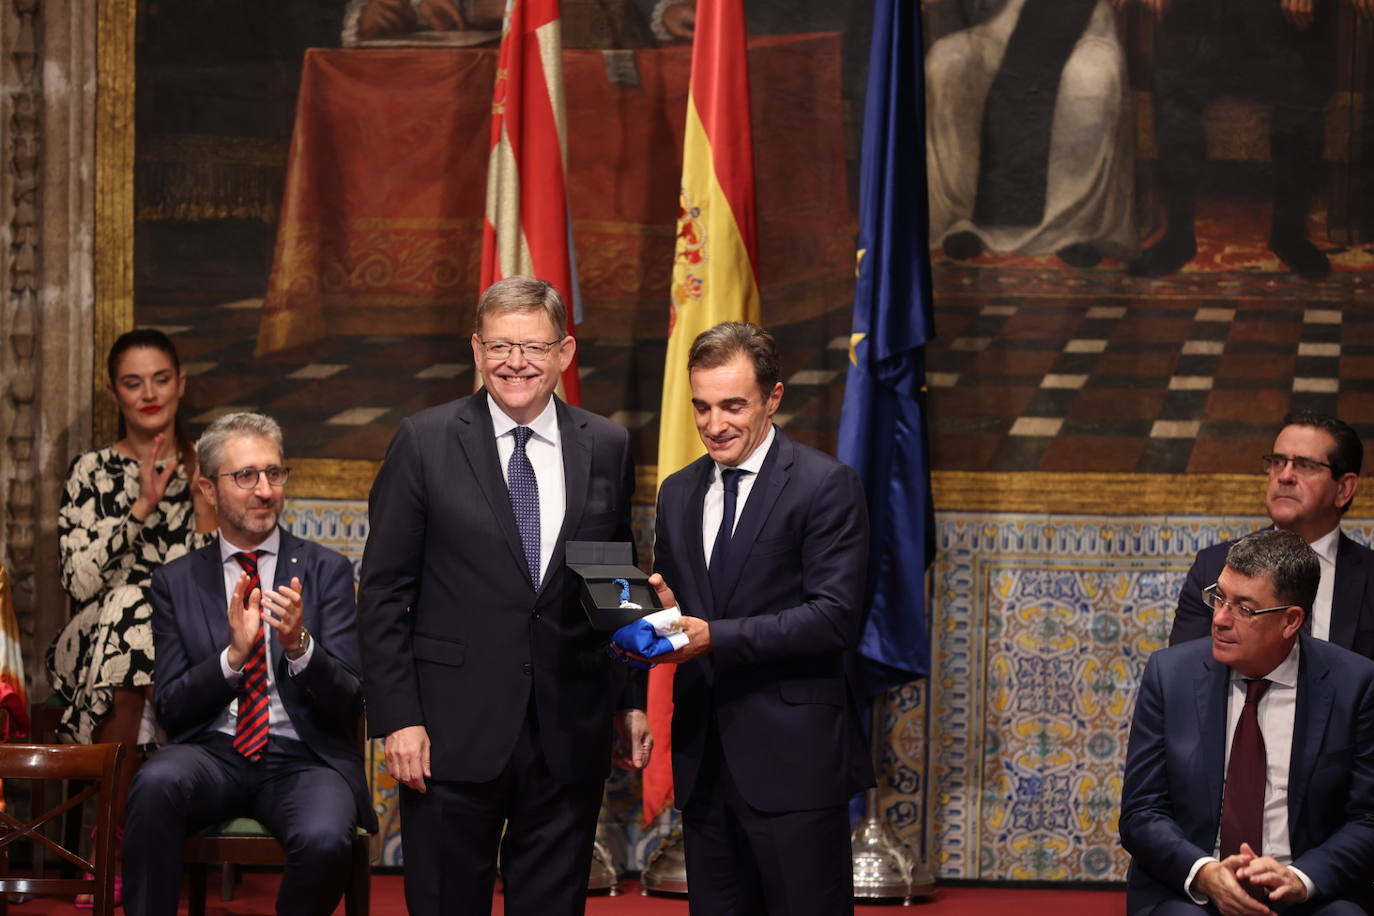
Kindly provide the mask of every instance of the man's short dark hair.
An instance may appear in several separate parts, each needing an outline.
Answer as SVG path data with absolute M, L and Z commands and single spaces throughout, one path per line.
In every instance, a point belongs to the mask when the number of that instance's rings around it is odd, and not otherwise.
M 757 381 L 765 400 L 780 380 L 781 371 L 775 339 L 769 332 L 754 324 L 741 322 L 723 322 L 700 333 L 694 340 L 689 351 L 688 370 L 717 368 L 731 361 L 738 355 L 744 355 L 752 363 Z
M 1360 474 L 1362 465 L 1363 447 L 1359 436 L 1349 424 L 1337 418 L 1309 410 L 1301 410 L 1288 413 L 1283 420 L 1283 426 L 1302 426 L 1320 429 L 1332 436 L 1335 444 L 1326 457 L 1327 463 L 1331 465 L 1333 476 L 1340 477 L 1347 473 Z
M 1267 529 L 1242 537 L 1229 548 L 1225 564 L 1236 572 L 1247 577 L 1269 576 L 1272 580 L 1277 600 L 1287 606 L 1300 606 L 1306 614 L 1304 626 L 1310 619 L 1320 580 L 1320 562 L 1317 555 L 1300 535 L 1290 531 L 1275 529 Z

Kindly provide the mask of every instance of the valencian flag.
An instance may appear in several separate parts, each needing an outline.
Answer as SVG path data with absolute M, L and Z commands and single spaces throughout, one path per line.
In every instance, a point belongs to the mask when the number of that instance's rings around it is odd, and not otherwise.
M 559 1 L 555 0 L 510 0 L 500 47 L 493 91 L 491 145 L 488 169 L 480 291 L 506 276 L 533 275 L 554 284 L 569 305 L 569 335 L 581 318 L 566 180 L 566 123 Z M 580 387 L 576 358 L 563 370 L 561 388 L 565 401 L 580 404 Z
M 923 80 L 919 5 L 905 0 L 878 0 L 875 10 L 861 160 L 858 268 L 847 379 L 839 436 L 839 457 L 857 470 L 866 488 L 871 523 L 870 608 L 855 658 L 855 679 L 872 693 L 928 675 L 930 647 L 926 623 L 925 571 L 934 555 L 933 520 L 923 402 L 923 345 L 933 336 L 924 143 Z
M 743 0 L 698 0 L 696 15 L 683 156 L 683 166 L 672 283 L 668 349 L 665 361 L 658 455 L 658 482 L 702 455 L 705 450 L 695 429 L 686 362 L 692 340 L 701 332 L 725 320 L 760 322 L 757 232 L 752 138 Z M 648 707 L 657 747 L 642 780 L 645 820 L 654 819 L 672 798 L 671 748 L 672 680 L 674 665 L 660 665 L 650 671 Z

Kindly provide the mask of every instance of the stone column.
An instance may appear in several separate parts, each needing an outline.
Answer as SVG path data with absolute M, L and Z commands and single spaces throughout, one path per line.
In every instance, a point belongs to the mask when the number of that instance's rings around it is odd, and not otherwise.
M 67 467 L 75 455 L 90 447 L 92 426 L 94 283 L 93 263 L 96 157 L 97 0 L 0 0 L 0 275 L 4 280 L 0 311 L 0 560 L 12 571 L 31 695 L 37 699 L 50 692 L 43 664 L 44 649 L 68 615 L 67 599 L 57 578 L 56 517 Z

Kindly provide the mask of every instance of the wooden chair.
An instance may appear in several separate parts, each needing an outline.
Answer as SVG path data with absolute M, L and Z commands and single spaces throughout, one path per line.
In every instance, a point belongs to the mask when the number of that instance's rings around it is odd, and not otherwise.
M 30 703 L 30 743 L 45 745 L 60 745 L 58 729 L 66 704 L 58 694 L 52 694 L 41 702 Z M 54 825 L 61 838 L 60 843 L 70 849 L 80 848 L 82 833 L 83 809 L 78 803 L 70 808 Z M 55 790 L 58 797 L 69 799 L 79 789 L 64 779 L 51 781 L 37 781 L 32 783 L 30 791 L 31 802 L 35 810 L 46 810 L 49 790 Z M 48 856 L 42 855 L 35 864 L 36 875 L 42 878 Z M 70 874 L 72 870 L 64 864 L 60 870 L 65 874 Z M 35 850 L 37 856 L 44 850 Z
M 189 867 L 188 884 L 189 889 L 188 916 L 204 916 L 206 909 L 207 865 L 260 865 L 281 866 L 286 864 L 286 854 L 276 838 L 257 820 L 250 818 L 235 818 L 201 831 L 187 838 L 183 844 L 184 864 Z M 352 850 L 350 879 L 345 891 L 344 904 L 346 916 L 366 916 L 370 909 L 370 867 L 373 836 L 358 827 Z M 232 899 L 233 878 L 226 872 L 223 879 L 221 899 Z
M 115 823 L 118 784 L 125 753 L 123 744 L 61 745 L 0 744 L 0 777 L 6 780 L 59 781 L 85 781 L 90 783 L 48 810 L 35 803 L 32 819 L 23 822 L 7 812 L 0 812 L 0 913 L 5 911 L 7 893 L 75 895 L 81 893 L 94 893 L 93 916 L 111 916 L 114 910 L 113 895 L 116 856 Z M 77 849 L 52 840 L 41 828 L 94 797 L 97 822 L 92 862 L 82 857 Z M 17 874 L 11 866 L 12 847 L 20 840 L 30 841 L 36 869 Z M 54 853 L 81 873 L 81 877 L 47 877 L 41 868 L 45 853 Z
M 208 866 L 221 865 L 221 900 L 232 900 L 234 881 L 233 867 L 240 865 L 283 866 L 286 862 L 285 851 L 266 827 L 255 819 L 245 817 L 232 819 L 202 830 L 183 841 L 183 865 L 188 868 L 188 916 L 205 916 Z M 344 904 L 346 916 L 367 916 L 370 910 L 370 868 L 374 836 L 359 826 L 352 849 L 350 879 L 345 891 Z M 354 735 L 360 748 L 366 747 L 365 720 L 360 716 Z

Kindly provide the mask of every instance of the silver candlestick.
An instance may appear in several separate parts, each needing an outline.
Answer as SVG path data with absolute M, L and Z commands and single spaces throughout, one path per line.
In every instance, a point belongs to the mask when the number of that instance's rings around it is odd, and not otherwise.
M 654 893 L 659 894 L 688 895 L 688 889 L 684 841 L 679 820 L 651 855 L 641 874 L 642 894 Z
M 895 832 L 881 815 L 878 791 L 875 786 L 865 793 L 866 813 L 851 837 L 854 893 L 855 898 L 886 899 L 901 898 L 904 905 L 910 905 L 913 898 L 929 896 L 934 890 L 934 877 L 914 849 L 900 841 Z M 885 692 L 874 696 L 870 727 L 871 751 L 875 775 L 881 770 L 881 727 L 885 711 Z

